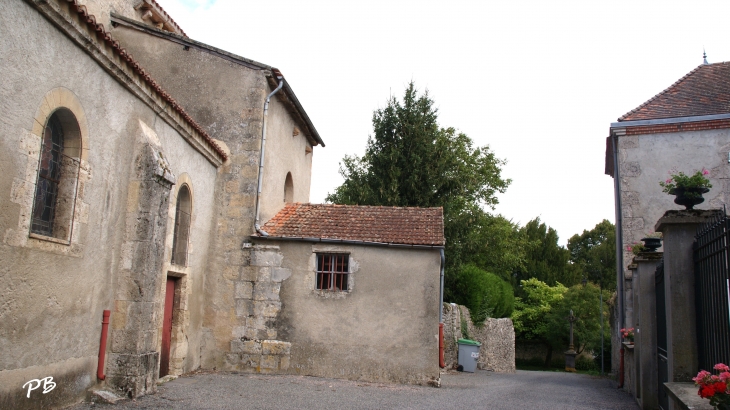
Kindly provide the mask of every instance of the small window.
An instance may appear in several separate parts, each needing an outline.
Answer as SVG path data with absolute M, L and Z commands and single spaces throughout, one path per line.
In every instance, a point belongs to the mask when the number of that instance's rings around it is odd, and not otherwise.
M 293 201 L 293 180 L 290 172 L 288 172 L 285 181 L 284 198 L 284 202 L 287 203 L 292 203 Z
M 183 266 L 187 266 L 188 248 L 192 206 L 190 191 L 187 185 L 182 185 L 177 196 L 175 223 L 173 237 L 172 264 Z
M 78 158 L 80 154 L 80 136 L 78 124 L 72 113 L 66 109 L 61 109 L 54 112 L 48 119 L 43 134 L 31 223 L 31 233 L 37 234 L 64 240 L 70 240 L 75 202 L 80 162 Z
M 349 254 L 317 254 L 316 289 L 320 290 L 341 291 L 348 291 L 349 260 Z

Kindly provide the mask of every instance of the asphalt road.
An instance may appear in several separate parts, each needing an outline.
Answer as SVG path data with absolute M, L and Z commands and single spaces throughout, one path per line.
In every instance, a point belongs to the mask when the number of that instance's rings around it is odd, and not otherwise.
M 259 375 L 228 373 L 198 374 L 177 379 L 159 386 L 158 393 L 133 400 L 127 400 L 111 405 L 85 403 L 72 407 L 73 410 L 102 409 L 114 410 L 119 409 L 496 409 L 581 409 L 640 409 L 628 394 L 616 388 L 615 381 L 586 375 L 557 372 L 519 371 L 515 374 L 497 374 L 485 371 L 474 373 L 459 373 L 442 375 L 442 388 L 349 381 L 301 376 Z

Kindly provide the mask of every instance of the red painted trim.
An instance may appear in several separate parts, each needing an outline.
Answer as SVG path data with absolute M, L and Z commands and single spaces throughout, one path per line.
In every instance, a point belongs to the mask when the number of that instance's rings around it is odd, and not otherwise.
M 623 346 L 620 350 L 620 359 L 619 380 L 619 384 L 618 388 L 622 388 L 624 385 L 624 349 Z
M 104 310 L 103 313 L 102 329 L 99 353 L 98 357 L 97 376 L 98 380 L 105 380 L 104 368 L 107 337 L 110 313 L 110 310 Z
M 446 367 L 444 356 L 444 325 L 443 323 L 439 323 L 439 366 L 442 368 Z

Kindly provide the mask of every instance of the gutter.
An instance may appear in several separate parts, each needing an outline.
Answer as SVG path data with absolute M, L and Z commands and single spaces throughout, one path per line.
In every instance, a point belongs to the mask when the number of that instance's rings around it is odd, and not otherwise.
M 616 268 L 619 302 L 618 310 L 619 312 L 619 324 L 618 328 L 625 328 L 624 292 L 623 265 L 622 218 L 622 207 L 620 182 L 620 173 L 618 161 L 618 135 L 611 131 L 611 138 L 613 151 L 614 173 L 614 183 L 616 223 Z M 620 382 L 618 387 L 622 388 L 624 384 L 623 369 L 624 371 L 624 348 L 622 343 L 620 350 L 619 380 Z
M 273 90 L 267 97 L 264 105 L 262 131 L 262 139 L 260 152 L 260 156 L 258 178 L 255 213 L 255 223 L 254 225 L 256 232 L 265 237 L 269 234 L 262 230 L 259 223 L 260 217 L 260 200 L 262 189 L 262 183 L 265 153 L 267 115 L 271 97 L 279 91 L 284 86 L 284 80 L 282 76 L 277 76 L 279 83 L 278 87 Z
M 658 119 L 642 120 L 622 121 L 611 123 L 610 129 L 640 126 L 659 125 L 670 124 L 694 122 L 730 119 L 730 114 L 716 114 L 714 115 L 695 116 L 683 117 L 678 117 Z
M 260 239 L 275 240 L 299 242 L 322 243 L 350 244 L 355 245 L 376 246 L 380 246 L 398 248 L 427 249 L 444 249 L 444 245 L 429 245 L 407 244 L 392 243 L 349 240 L 323 238 L 309 237 L 290 237 L 272 236 L 267 234 L 263 236 L 251 235 L 251 239 Z

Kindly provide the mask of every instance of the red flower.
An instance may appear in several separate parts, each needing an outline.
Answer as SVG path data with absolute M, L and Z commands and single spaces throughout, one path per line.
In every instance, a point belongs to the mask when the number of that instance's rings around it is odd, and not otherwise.
M 725 393 L 725 392 L 727 388 L 727 384 L 723 382 L 715 382 L 712 386 L 714 389 L 716 393 Z
M 714 396 L 715 392 L 714 388 L 711 386 L 702 386 L 699 391 L 698 394 L 703 398 L 709 398 Z

